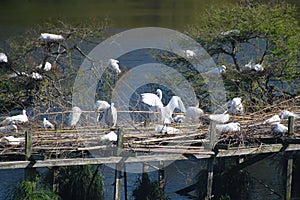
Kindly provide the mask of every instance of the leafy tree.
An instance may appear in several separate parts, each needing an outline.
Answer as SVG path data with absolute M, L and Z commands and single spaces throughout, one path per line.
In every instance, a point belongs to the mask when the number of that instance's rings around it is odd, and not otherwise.
M 258 2 L 249 0 L 234 4 L 226 5 L 220 8 L 211 8 L 197 17 L 197 23 L 190 26 L 188 33 L 200 43 L 215 60 L 219 64 L 226 64 L 227 70 L 226 74 L 223 76 L 226 88 L 229 92 L 229 98 L 237 95 L 245 97 L 244 99 L 251 105 L 258 105 L 258 108 L 263 105 L 271 104 L 278 99 L 284 97 L 292 97 L 299 93 L 299 88 L 297 88 L 297 80 L 299 76 L 300 38 L 300 27 L 297 18 L 297 9 L 293 6 L 284 2 Z M 254 66 L 254 64 L 261 64 L 265 70 L 261 72 L 248 70 L 243 67 L 251 61 Z
M 35 113 L 56 110 L 62 110 L 71 105 L 71 95 L 73 83 L 78 69 L 83 59 L 87 57 L 87 53 L 93 46 L 97 44 L 97 40 L 103 38 L 108 25 L 108 20 L 98 19 L 89 19 L 88 21 L 76 24 L 66 23 L 63 21 L 51 21 L 35 28 L 15 38 L 12 38 L 7 41 L 7 50 L 4 51 L 8 56 L 9 63 L 0 63 L 0 111 L 3 113 L 16 109 L 23 109 L 31 106 L 36 108 Z M 64 39 L 59 41 L 44 41 L 40 39 L 41 33 L 49 33 L 63 36 Z M 52 63 L 52 69 L 48 71 L 43 70 L 46 62 Z M 33 73 L 37 73 L 41 75 L 42 79 L 33 79 Z M 42 64 L 42 69 L 36 67 Z
M 132 196 L 133 196 L 135 200 L 162 200 L 167 199 L 169 198 L 164 198 L 164 192 L 159 186 L 158 182 L 156 181 L 151 181 L 147 173 L 143 173 L 142 178 L 138 178 L 136 183 L 137 185 L 133 192 Z

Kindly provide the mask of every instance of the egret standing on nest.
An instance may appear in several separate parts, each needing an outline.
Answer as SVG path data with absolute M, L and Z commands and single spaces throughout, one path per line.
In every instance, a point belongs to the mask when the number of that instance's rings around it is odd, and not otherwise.
M 45 118 L 43 118 L 42 128 L 43 127 L 45 129 L 50 128 L 51 129 L 55 129 L 55 125 L 54 125 L 49 121 Z
M 74 128 L 75 128 L 77 124 L 80 119 L 80 117 L 82 112 L 80 108 L 76 106 L 72 108 L 72 111 L 69 117 L 69 122 L 71 127 Z
M 117 122 L 117 110 L 114 105 L 114 103 L 111 103 L 110 107 L 104 110 L 106 111 L 104 111 L 105 123 L 110 127 L 115 127 Z
M 13 121 L 17 124 L 25 123 L 28 122 L 28 118 L 26 114 L 26 110 L 24 110 L 23 109 L 22 114 L 9 117 L 5 118 L 0 124 L 0 125 L 4 126 L 2 125 L 8 125 Z
M 101 100 L 97 100 L 95 103 L 97 115 L 97 121 L 101 121 L 101 120 L 103 116 L 103 112 L 104 110 L 109 108 L 110 106 L 110 105 L 107 101 Z

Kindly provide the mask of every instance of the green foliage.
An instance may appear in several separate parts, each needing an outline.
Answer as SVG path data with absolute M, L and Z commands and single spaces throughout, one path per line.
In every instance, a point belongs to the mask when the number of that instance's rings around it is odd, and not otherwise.
M 57 109 L 55 110 L 63 109 L 69 105 L 71 101 L 72 87 L 79 67 L 91 47 L 95 45 L 96 40 L 103 38 L 105 31 L 108 26 L 108 20 L 93 19 L 89 19 L 87 23 L 66 23 L 60 20 L 52 21 L 43 24 L 22 34 L 15 38 L 8 39 L 6 52 L 9 62 L 0 67 L 0 110 L 4 112 L 15 109 L 23 109 L 30 106 L 46 110 L 50 107 Z M 39 39 L 41 33 L 49 33 L 61 35 L 64 37 L 63 41 L 44 42 Z M 48 62 L 52 64 L 52 68 L 49 72 L 42 69 L 37 69 L 37 66 L 46 64 L 44 63 Z M 33 72 L 41 74 L 43 78 L 40 80 L 36 80 L 31 77 Z M 96 38 L 91 42 L 92 38 Z
M 60 199 L 58 195 L 53 192 L 39 181 L 37 183 L 32 181 L 22 181 L 13 189 L 11 198 L 9 199 L 16 200 L 58 200 Z
M 300 44 L 300 27 L 297 18 L 297 9 L 293 6 L 283 2 L 274 1 L 274 2 L 241 1 L 241 3 L 226 5 L 220 8 L 211 8 L 197 17 L 198 22 L 190 26 L 188 33 L 198 41 L 216 61 L 216 63 L 227 65 L 227 72 L 224 78 L 225 85 L 229 92 L 229 98 L 238 94 L 248 100 L 248 104 L 253 105 L 259 104 L 264 105 L 269 104 L 276 100 L 276 97 L 293 96 L 297 94 L 300 90 L 293 90 L 289 87 L 280 87 L 280 82 L 289 86 L 297 84 L 295 81 L 299 76 L 299 72 Z M 264 68 L 264 72 L 253 72 L 242 69 L 251 60 L 253 64 L 260 63 Z
M 158 182 L 156 181 L 151 181 L 148 176 L 148 174 L 144 173 L 142 176 L 142 178 L 138 178 L 137 182 L 136 183 L 137 186 L 136 187 L 133 191 L 132 197 L 133 196 L 135 200 L 162 200 L 167 199 L 169 198 L 164 198 L 164 192 L 159 186 Z
M 59 193 L 62 199 L 84 200 L 87 199 L 99 200 L 103 199 L 103 181 L 101 176 L 99 172 L 99 167 L 96 168 L 92 166 L 88 166 L 84 165 L 86 166 L 81 166 L 61 167 L 57 170 L 57 174 L 55 178 L 57 181 Z M 48 182 L 51 182 L 49 177 L 52 177 L 52 174 L 48 174 Z M 54 174 L 54 171 L 50 172 Z

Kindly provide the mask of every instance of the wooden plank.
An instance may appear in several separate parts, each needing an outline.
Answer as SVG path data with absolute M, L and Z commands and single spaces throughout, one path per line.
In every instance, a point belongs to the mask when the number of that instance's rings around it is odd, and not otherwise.
M 285 200 L 291 200 L 292 183 L 292 179 L 293 167 L 293 157 L 294 156 L 290 155 L 288 157 L 287 163 L 286 180 L 286 196 Z

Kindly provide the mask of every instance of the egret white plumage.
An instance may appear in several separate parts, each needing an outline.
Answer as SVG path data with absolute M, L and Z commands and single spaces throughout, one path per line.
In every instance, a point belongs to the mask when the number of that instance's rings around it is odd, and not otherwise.
M 41 69 L 43 69 L 45 71 L 50 71 L 52 68 L 52 64 L 47 61 L 47 63 L 46 61 L 43 68 L 43 63 L 37 66 L 36 68 Z
M 209 119 L 217 123 L 221 123 L 223 124 L 229 121 L 230 115 L 228 114 L 210 114 L 208 117 Z
M 283 134 L 288 132 L 288 127 L 287 127 L 284 125 L 277 122 L 278 123 L 274 123 L 273 128 L 274 133 L 279 134 Z
M 115 127 L 117 122 L 117 110 L 114 105 L 114 103 L 111 103 L 110 107 L 106 109 L 105 108 L 104 115 L 105 123 L 110 127 Z
M 7 63 L 8 61 L 7 55 L 4 53 L 0 53 L 0 63 Z
M 42 41 L 49 42 L 53 41 L 51 42 L 56 41 L 60 41 L 64 40 L 64 37 L 61 35 L 54 34 L 48 33 L 41 33 L 40 38 L 38 38 Z
M 239 123 L 235 123 L 231 122 L 233 123 L 223 124 L 216 124 L 216 130 L 222 132 L 239 132 L 240 130 L 240 125 Z
M 9 125 L 0 127 L 0 133 L 1 133 L 5 134 L 13 132 L 18 130 L 17 126 L 16 126 L 14 121 L 12 121 Z
M 227 66 L 223 65 L 222 66 L 212 69 L 206 72 L 205 73 L 205 74 L 210 75 L 218 74 L 222 74 L 226 72 L 226 67 Z
M 9 117 L 5 118 L 0 124 L 0 125 L 4 126 L 2 125 L 8 125 L 12 123 L 10 122 L 14 122 L 13 121 L 17 124 L 25 123 L 28 122 L 28 118 L 26 114 L 26 110 L 24 110 L 23 109 L 22 114 Z
M 238 114 L 243 114 L 244 109 L 243 108 L 242 99 L 238 97 L 235 97 L 237 98 L 233 98 L 230 102 L 229 100 L 229 106 L 228 113 L 235 115 Z
M 180 110 L 182 112 L 186 112 L 186 110 L 182 101 L 180 97 L 174 95 L 166 106 L 163 106 L 163 104 L 161 100 L 157 95 L 150 93 L 145 93 L 143 94 L 142 95 L 142 101 L 148 105 L 151 106 L 157 106 L 160 113 L 161 121 L 161 122 L 165 124 L 166 123 L 170 124 L 172 121 L 172 115 L 174 111 L 176 108 Z
M 118 74 L 122 73 L 121 72 L 120 68 L 119 67 L 119 61 L 115 59 L 109 59 L 108 65 L 110 65 L 108 66 L 112 68 L 112 70 L 113 70 Z
M 176 133 L 180 132 L 180 130 L 173 127 L 168 127 L 165 125 L 156 125 L 155 130 L 156 132 L 164 134 L 169 133 L 173 134 Z
M 281 121 L 280 117 L 278 116 L 280 115 L 275 114 L 277 115 L 274 115 L 271 117 L 267 119 L 262 123 L 264 124 L 273 124 Z
M 25 141 L 25 138 L 21 137 L 23 138 L 16 138 L 13 136 L 4 136 L 6 137 L 2 137 L 0 140 L 0 142 L 6 145 L 20 145 L 20 143 Z
M 101 139 L 99 140 L 103 141 L 116 142 L 118 138 L 118 136 L 114 131 L 110 131 L 110 132 L 101 137 Z
M 69 119 L 69 123 L 71 127 L 75 128 L 77 124 L 80 119 L 81 114 L 82 112 L 80 108 L 76 106 L 72 108 L 72 112 L 70 114 Z
M 186 120 L 189 121 L 195 122 L 199 122 L 200 118 L 200 116 L 204 114 L 204 111 L 201 109 L 195 106 L 191 106 L 187 108 L 186 111 Z
M 97 115 L 97 121 L 100 121 L 101 120 L 103 116 L 103 112 L 104 110 L 109 108 L 110 106 L 110 105 L 107 101 L 101 100 L 97 100 L 95 103 L 96 110 L 98 114 Z
M 36 72 L 32 72 L 31 77 L 32 79 L 39 80 L 43 79 L 43 76 L 40 74 Z
M 299 118 L 300 117 L 299 114 L 294 113 L 286 110 L 284 110 L 280 112 L 279 117 L 282 119 L 288 119 L 288 117 L 293 116 L 295 118 Z
M 260 72 L 265 70 L 264 69 L 262 65 L 260 64 L 254 64 L 253 66 L 252 61 L 248 62 L 250 63 L 245 64 L 242 68 L 244 70 L 252 71 L 256 71 Z
M 43 118 L 43 120 L 42 127 L 46 129 L 50 128 L 51 129 L 55 129 L 55 125 L 53 125 L 50 121 L 45 118 Z
M 150 106 L 152 106 L 163 107 L 162 100 L 161 102 L 162 96 L 162 91 L 159 89 L 157 89 L 156 92 L 156 94 L 152 93 L 145 93 L 141 94 L 142 98 L 142 101 L 146 104 Z
M 194 51 L 190 50 L 184 50 L 185 55 L 187 58 L 191 58 L 197 55 L 196 54 Z
M 186 117 L 184 115 L 180 114 L 172 116 L 172 120 L 176 123 L 181 123 L 185 121 Z

